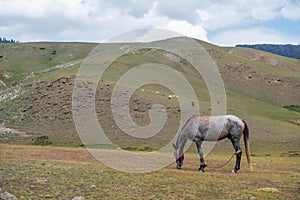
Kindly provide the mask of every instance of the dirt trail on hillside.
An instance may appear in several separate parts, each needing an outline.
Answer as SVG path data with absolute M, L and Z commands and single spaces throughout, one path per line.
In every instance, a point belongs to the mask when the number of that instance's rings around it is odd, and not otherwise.
M 66 68 L 71 67 L 77 64 L 78 64 L 84 60 L 82 59 L 78 59 L 80 60 L 76 60 L 66 63 L 54 66 L 54 67 L 40 71 L 39 73 L 43 73 L 48 72 L 52 70 Z

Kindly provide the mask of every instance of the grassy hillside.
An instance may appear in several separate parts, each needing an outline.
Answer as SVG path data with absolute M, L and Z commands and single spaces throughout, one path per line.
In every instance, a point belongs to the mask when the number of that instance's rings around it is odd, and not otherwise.
M 76 196 L 82 196 L 88 199 L 146 199 L 274 199 L 299 199 L 299 178 L 300 114 L 299 110 L 300 88 L 300 61 L 250 49 L 221 47 L 199 41 L 211 56 L 219 68 L 226 87 L 227 101 L 227 113 L 239 116 L 247 122 L 250 129 L 250 139 L 251 153 L 255 171 L 251 173 L 247 168 L 245 159 L 243 154 L 241 173 L 236 176 L 230 174 L 234 161 L 220 169 L 208 168 L 207 173 L 201 174 L 196 173 L 199 163 L 199 159 L 193 144 L 187 153 L 183 169 L 179 171 L 175 170 L 173 164 L 156 172 L 140 174 L 128 174 L 111 169 L 99 163 L 83 148 L 69 148 L 73 147 L 84 147 L 77 134 L 72 115 L 72 94 L 76 75 L 83 60 L 96 45 L 83 43 L 47 43 L 1 44 L 0 51 L 0 193 L 7 191 L 15 195 L 20 199 L 71 199 Z M 177 98 L 169 98 L 173 93 L 167 88 L 154 84 L 149 84 L 135 91 L 129 103 L 131 117 L 138 125 L 146 125 L 151 121 L 148 114 L 154 104 L 161 104 L 165 109 L 168 116 L 165 127 L 156 135 L 147 139 L 134 138 L 122 132 L 113 119 L 111 108 L 111 95 L 117 80 L 126 72 L 137 65 L 145 63 L 161 63 L 172 67 L 184 75 L 193 87 L 197 95 L 201 113 L 210 114 L 210 96 L 204 81 L 196 75 L 192 66 L 186 61 L 168 52 L 147 48 L 121 56 L 105 71 L 98 85 L 95 98 L 96 112 L 99 124 L 113 143 L 126 150 L 141 152 L 157 150 L 171 141 L 178 129 L 181 110 Z M 218 142 L 215 147 L 205 158 L 208 165 L 217 166 L 226 162 L 234 150 L 229 140 Z M 162 42 L 177 42 L 171 39 Z M 108 146 L 97 146 L 104 149 Z M 125 44 L 117 44 L 121 47 Z M 190 99 L 184 99 L 190 103 Z
M 45 70 L 74 61 L 81 61 L 97 44 L 81 43 L 47 43 L 41 42 L 39 43 L 27 43 L 5 44 L 0 44 L 0 80 L 4 82 L 7 86 L 16 85 L 23 81 L 25 77 L 33 74 L 42 72 Z M 3 84 L 2 87 L 3 90 Z
M 0 141 L 6 143 L 23 143 L 30 144 L 38 137 L 44 135 L 48 136 L 53 145 L 64 146 L 80 146 L 81 144 L 74 127 L 71 109 L 74 80 L 83 58 L 94 48 L 96 44 L 72 43 L 28 43 L 24 44 L 2 44 L 0 64 L 0 70 L 3 75 L 1 80 L 7 86 L 1 85 L 1 101 L 0 122 L 5 122 L 8 126 L 28 133 L 27 138 L 13 133 L 1 134 Z M 299 61 L 253 50 L 237 48 L 224 48 L 201 42 L 202 46 L 208 51 L 218 66 L 223 78 L 227 91 L 227 107 L 228 113 L 237 115 L 245 119 L 251 127 L 252 143 L 257 146 L 253 149 L 272 149 L 279 153 L 284 153 L 299 146 L 298 134 L 300 129 L 299 123 L 300 112 L 285 108 L 282 106 L 299 105 L 300 94 L 299 89 L 300 76 Z M 130 137 L 117 128 L 110 129 L 117 126 L 113 120 L 110 108 L 110 97 L 115 82 L 127 71 L 139 64 L 150 62 L 155 62 L 171 66 L 180 71 L 192 84 L 198 96 L 202 113 L 209 113 L 210 99 L 206 86 L 203 80 L 194 75 L 192 66 L 182 60 L 171 59 L 164 51 L 149 49 L 143 49 L 136 53 L 130 53 L 123 56 L 114 62 L 104 74 L 97 90 L 96 101 L 96 109 L 100 123 L 113 141 L 124 148 L 130 148 L 143 149 L 147 146 L 150 150 L 159 148 L 171 139 L 178 128 L 178 120 L 180 116 L 180 108 L 177 100 L 167 98 L 172 92 L 165 88 L 155 85 L 149 85 L 144 88 L 144 93 L 137 89 L 130 103 L 132 117 L 138 124 L 145 125 L 149 123 L 148 111 L 151 105 L 158 103 L 164 105 L 167 110 L 168 116 L 167 126 L 160 133 L 146 142 Z M 277 60 L 277 64 L 269 63 L 268 59 Z M 267 146 L 265 142 L 272 143 L 274 147 Z M 253 60 L 253 56 L 263 59 Z M 163 42 L 175 42 L 170 39 Z

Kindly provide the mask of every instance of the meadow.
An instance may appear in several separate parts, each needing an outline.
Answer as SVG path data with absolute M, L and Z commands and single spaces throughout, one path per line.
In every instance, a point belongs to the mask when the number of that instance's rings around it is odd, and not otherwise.
M 233 162 L 221 169 L 209 169 L 204 173 L 197 172 L 198 162 L 197 154 L 191 153 L 186 154 L 186 161 L 182 170 L 175 170 L 175 164 L 154 172 L 135 174 L 122 172 L 106 167 L 96 160 L 84 149 L 59 147 L 37 147 L 17 145 L 7 145 L 1 144 L 1 181 L 2 191 L 8 191 L 12 192 L 20 199 L 71 199 L 77 196 L 81 196 L 87 199 L 197 199 L 299 199 L 299 158 L 295 157 L 284 157 L 268 155 L 252 157 L 254 165 L 254 171 L 250 172 L 246 166 L 246 162 L 243 158 L 241 173 L 235 174 L 231 173 Z M 214 152 L 206 157 L 207 162 L 211 165 L 217 165 L 228 160 L 228 155 Z

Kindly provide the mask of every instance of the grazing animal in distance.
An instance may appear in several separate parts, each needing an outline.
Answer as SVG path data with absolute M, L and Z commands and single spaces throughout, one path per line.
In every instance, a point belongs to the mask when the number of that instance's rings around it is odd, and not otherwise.
M 188 139 L 196 143 L 198 152 L 200 159 L 200 164 L 199 171 L 203 172 L 206 166 L 203 156 L 202 141 L 218 141 L 227 138 L 231 141 L 235 151 L 236 157 L 236 162 L 233 171 L 235 174 L 240 169 L 240 165 L 242 153 L 240 146 L 240 140 L 243 134 L 244 141 L 247 160 L 249 167 L 251 171 L 253 170 L 250 158 L 249 130 L 249 129 L 245 121 L 236 116 L 232 115 L 212 116 L 208 116 L 196 115 L 189 118 L 183 127 L 177 138 L 176 144 L 173 144 L 175 150 L 174 154 L 176 159 L 176 168 L 181 169 L 183 163 L 184 157 L 184 147 Z

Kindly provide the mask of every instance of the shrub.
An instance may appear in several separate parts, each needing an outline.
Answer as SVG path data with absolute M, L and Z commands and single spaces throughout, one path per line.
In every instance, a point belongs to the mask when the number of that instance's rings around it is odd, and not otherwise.
M 52 145 L 52 143 L 53 142 L 49 141 L 49 137 L 47 136 L 38 136 L 40 137 L 35 137 L 37 138 L 33 139 L 33 144 L 36 145 L 46 146 L 47 145 Z
M 292 111 L 300 112 L 300 106 L 294 105 L 290 105 L 288 106 L 284 106 L 284 108 L 285 108 Z

